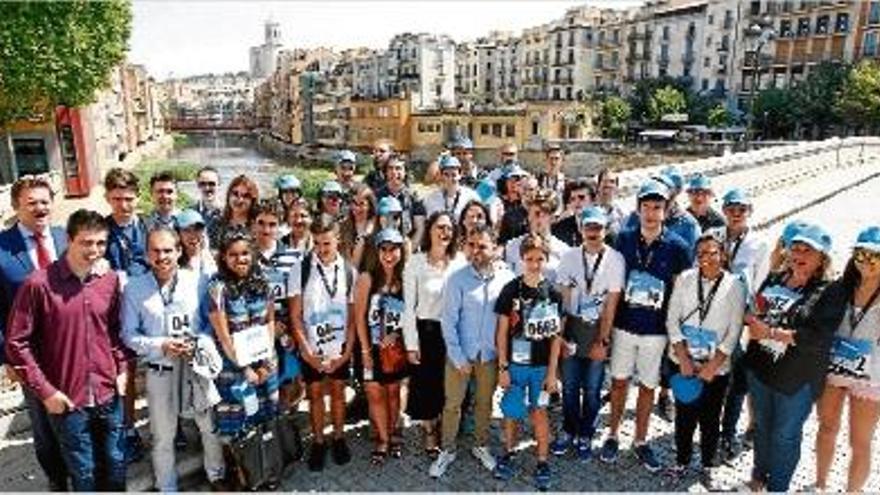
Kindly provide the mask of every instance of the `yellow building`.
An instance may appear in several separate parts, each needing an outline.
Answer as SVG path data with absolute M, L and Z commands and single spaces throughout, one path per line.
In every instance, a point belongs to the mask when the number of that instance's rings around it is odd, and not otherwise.
M 410 132 L 411 118 L 410 101 L 407 97 L 377 101 L 352 99 L 351 103 L 349 144 L 354 147 L 361 148 L 368 148 L 378 139 L 388 139 L 393 142 L 395 150 L 408 153 L 412 148 L 411 131 Z

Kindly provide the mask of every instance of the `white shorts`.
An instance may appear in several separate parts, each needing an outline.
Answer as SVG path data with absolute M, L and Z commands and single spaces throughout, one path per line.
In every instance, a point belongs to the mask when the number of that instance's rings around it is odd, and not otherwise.
M 668 340 L 667 336 L 661 335 L 637 335 L 624 330 L 615 328 L 614 330 L 610 366 L 611 374 L 613 379 L 622 380 L 627 380 L 635 373 L 640 384 L 645 387 L 653 389 L 660 385 L 660 378 L 661 364 Z

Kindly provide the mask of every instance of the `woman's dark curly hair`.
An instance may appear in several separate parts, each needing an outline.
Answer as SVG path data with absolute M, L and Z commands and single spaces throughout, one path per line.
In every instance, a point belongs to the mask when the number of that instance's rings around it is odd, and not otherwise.
M 225 284 L 232 298 L 247 294 L 268 294 L 269 289 L 268 282 L 257 261 L 254 237 L 245 226 L 230 226 L 222 233 L 216 259 L 219 277 Z M 239 278 L 227 265 L 224 258 L 231 246 L 240 241 L 246 242 L 251 253 L 251 266 L 247 275 L 243 278 Z

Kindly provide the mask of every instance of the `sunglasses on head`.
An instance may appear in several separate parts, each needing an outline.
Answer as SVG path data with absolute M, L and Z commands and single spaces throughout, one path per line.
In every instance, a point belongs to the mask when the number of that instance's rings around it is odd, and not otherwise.
M 862 249 L 856 249 L 853 254 L 853 258 L 855 262 L 862 263 L 868 263 L 873 265 L 880 264 L 880 253 L 875 252 Z

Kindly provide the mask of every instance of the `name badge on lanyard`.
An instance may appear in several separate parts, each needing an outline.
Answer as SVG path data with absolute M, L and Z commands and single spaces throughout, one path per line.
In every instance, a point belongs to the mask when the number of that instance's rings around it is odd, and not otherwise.
M 699 362 L 707 362 L 713 357 L 718 345 L 718 340 L 716 332 L 702 327 L 690 325 L 682 325 L 681 330 L 686 342 L 688 353 L 693 360 Z
M 578 305 L 578 314 L 582 320 L 588 323 L 594 323 L 598 321 L 600 317 L 603 303 L 603 296 L 599 295 L 593 295 L 581 294 Z
M 174 338 L 186 338 L 195 334 L 193 327 L 192 317 L 191 313 L 187 311 L 179 303 L 165 308 L 164 317 L 164 324 L 167 336 Z
M 873 348 L 872 342 L 866 339 L 858 339 L 834 336 L 831 351 L 831 361 L 829 371 L 835 374 L 862 381 L 872 381 L 871 371 Z
M 517 364 L 522 364 L 526 365 L 531 364 L 531 350 L 532 342 L 520 337 L 514 337 L 511 342 L 511 362 Z
M 286 300 L 288 296 L 287 289 L 287 278 L 288 272 L 282 271 L 276 268 L 267 272 L 268 285 L 270 289 L 271 299 L 276 302 L 278 302 Z
M 756 297 L 755 304 L 759 313 L 763 315 L 763 319 L 769 326 L 778 326 L 783 324 L 786 317 L 801 299 L 801 294 L 787 287 L 779 285 L 774 285 L 766 288 Z M 764 350 L 772 355 L 774 361 L 779 359 L 787 352 L 787 344 L 771 339 L 762 339 L 757 342 Z
M 625 293 L 625 299 L 630 305 L 656 311 L 661 310 L 665 297 L 665 283 L 647 272 L 640 270 L 632 270 L 628 278 Z
M 270 338 L 267 325 L 255 325 L 232 334 L 233 346 L 235 350 L 237 361 L 240 366 L 246 366 L 255 362 L 270 359 L 273 348 L 273 344 Z

